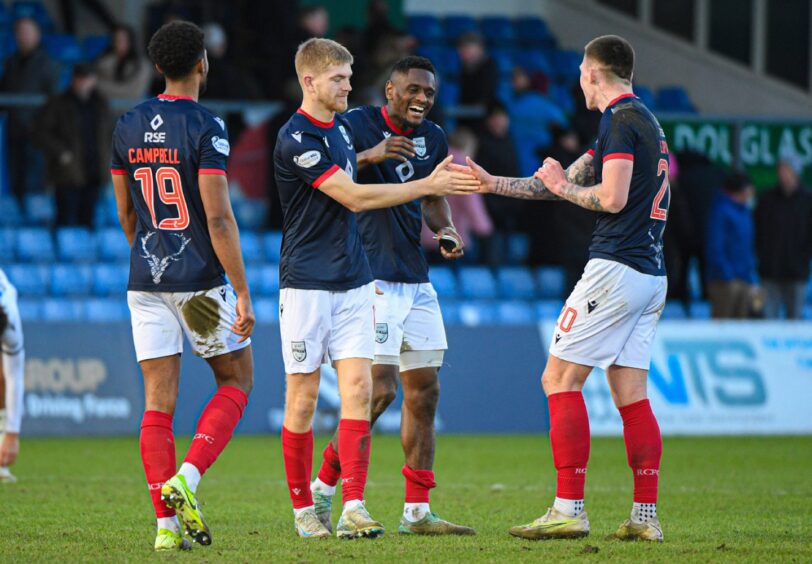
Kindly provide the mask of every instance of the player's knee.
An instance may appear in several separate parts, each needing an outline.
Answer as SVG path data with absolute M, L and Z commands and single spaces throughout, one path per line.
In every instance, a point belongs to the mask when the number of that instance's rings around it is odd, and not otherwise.
M 288 403 L 286 409 L 287 415 L 296 419 L 296 420 L 309 421 L 311 420 L 315 412 L 318 396 L 318 390 L 314 394 L 309 390 L 301 390 L 293 396 L 288 398 Z
M 342 396 L 341 401 L 349 406 L 367 406 L 371 404 L 372 389 L 371 378 L 367 375 L 350 376 L 341 387 Z
M 374 392 L 371 405 L 371 411 L 376 414 L 383 413 L 394 400 L 397 392 L 396 387 L 388 385 L 384 387 L 377 387 Z
M 409 385 L 404 385 L 404 401 L 409 409 L 414 413 L 434 413 L 438 404 L 440 391 L 440 384 L 435 372 L 434 377 L 425 378 L 417 382 L 409 382 Z

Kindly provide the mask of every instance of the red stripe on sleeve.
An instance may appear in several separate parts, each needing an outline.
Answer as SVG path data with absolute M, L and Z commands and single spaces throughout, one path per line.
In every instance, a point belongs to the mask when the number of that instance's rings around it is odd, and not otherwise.
M 127 173 L 128 172 L 124 169 L 112 168 L 111 170 L 111 174 L 114 175 L 126 175 Z
M 622 159 L 632 161 L 634 161 L 634 155 L 629 153 L 609 153 L 602 158 L 604 163 L 609 160 L 618 159 Z
M 312 184 L 313 188 L 317 188 L 325 181 L 335 173 L 340 170 L 339 166 L 334 164 L 326 171 L 315 180 L 314 180 Z
M 203 168 L 199 169 L 198 174 L 209 174 L 226 175 L 226 171 L 221 169 L 211 168 Z

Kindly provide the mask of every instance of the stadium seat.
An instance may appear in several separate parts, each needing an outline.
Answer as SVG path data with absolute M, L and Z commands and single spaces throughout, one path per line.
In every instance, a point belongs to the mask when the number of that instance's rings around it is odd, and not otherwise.
M 42 317 L 43 321 L 56 322 L 72 322 L 83 321 L 85 317 L 85 302 L 80 300 L 75 300 L 60 298 L 49 298 L 42 301 Z
M 129 275 L 129 265 L 124 263 L 120 264 L 116 263 L 112 264 L 105 263 L 101 263 L 93 266 L 92 283 L 93 294 L 97 296 L 126 296 Z
M 468 326 L 474 326 L 486 324 L 494 324 L 497 320 L 497 308 L 493 303 L 476 301 L 467 301 L 461 303 L 459 307 L 459 314 L 461 323 Z
M 526 301 L 516 300 L 508 301 L 499 302 L 497 306 L 497 321 L 502 324 L 510 325 L 521 324 L 528 324 L 536 322 L 535 313 L 532 305 Z
M 111 262 L 121 262 L 130 260 L 131 249 L 126 237 L 121 228 L 106 228 L 97 232 L 97 237 L 99 256 L 101 260 Z
M 696 112 L 696 109 L 691 101 L 687 92 L 682 86 L 665 86 L 658 90 L 656 103 L 659 110 L 662 111 L 683 112 L 692 113 Z
M 572 82 L 578 79 L 580 75 L 580 64 L 584 55 L 576 51 L 562 50 L 557 50 L 553 52 L 552 62 L 554 69 L 554 74 L 557 79 Z
M 14 261 L 16 256 L 16 242 L 17 238 L 14 230 L 10 228 L 0 228 L 0 265 L 10 263 Z
M 680 320 L 686 318 L 686 312 L 682 303 L 677 301 L 667 301 L 664 308 L 661 318 L 665 320 Z
M 643 85 L 635 84 L 633 88 L 635 94 L 643 103 L 650 110 L 656 110 L 656 102 L 655 97 L 653 91 L 649 88 Z
M 266 200 L 242 198 L 232 200 L 232 206 L 236 220 L 241 229 L 254 230 L 260 230 L 266 222 L 268 205 Z
M 514 59 L 514 63 L 522 68 L 530 74 L 540 72 L 550 77 L 554 76 L 554 67 L 550 60 L 549 53 L 541 49 L 524 49 L 516 52 Z
M 260 273 L 259 282 L 257 288 L 260 294 L 269 297 L 277 297 L 280 289 L 279 272 L 279 266 L 276 264 L 265 264 L 260 269 Z
M 443 107 L 448 107 L 457 105 L 459 103 L 460 91 L 460 85 L 455 81 L 448 80 L 443 82 L 437 93 L 438 100 Z
M 43 37 L 43 42 L 44 46 L 53 59 L 60 62 L 70 64 L 74 64 L 83 60 L 84 54 L 82 49 L 75 36 L 67 34 L 51 34 Z
M 17 231 L 17 255 L 20 260 L 28 262 L 52 262 L 55 257 L 54 247 L 50 232 L 46 229 L 42 228 L 24 228 Z
M 459 280 L 463 297 L 470 299 L 493 299 L 497 297 L 497 290 L 495 278 L 489 269 L 485 267 L 470 266 L 460 268 L 459 273 Z
M 277 323 L 279 318 L 279 304 L 276 299 L 266 298 L 260 298 L 253 302 L 256 318 L 259 323 Z
M 711 315 L 711 307 L 709 302 L 705 301 L 693 301 L 689 306 L 689 314 L 692 319 L 710 319 Z
M 456 276 L 451 268 L 446 266 L 432 266 L 429 271 L 429 277 L 432 284 L 440 298 L 447 298 L 454 299 L 458 297 L 458 288 Z
M 573 114 L 575 110 L 575 101 L 572 94 L 572 90 L 570 85 L 554 82 L 549 85 L 548 96 L 561 110 L 567 114 Z
M 439 43 L 444 40 L 444 33 L 441 21 L 435 15 L 413 15 L 408 18 L 407 28 L 409 34 L 413 36 L 423 45 Z
M 516 41 L 516 34 L 511 20 L 505 17 L 493 16 L 489 17 L 483 17 L 480 21 L 480 29 L 488 45 L 494 47 L 509 47 L 514 45 Z
M 566 288 L 566 277 L 564 269 L 560 267 L 547 266 L 545 267 L 540 267 L 537 272 L 537 284 L 539 296 L 544 299 L 563 299 Z
M 51 294 L 58 297 L 67 296 L 84 296 L 89 295 L 92 285 L 92 272 L 90 267 L 86 265 L 62 264 L 56 264 L 51 267 Z
M 807 304 L 803 307 L 802 312 L 802 320 L 808 321 L 812 321 L 812 304 Z
M 556 320 L 559 316 L 566 303 L 562 300 L 541 300 L 534 303 L 535 315 L 537 320 Z
M 27 225 L 51 225 L 54 221 L 56 213 L 54 200 L 51 196 L 44 194 L 30 194 L 25 196 L 24 201 L 24 205 L 26 221 Z
M 48 295 L 50 284 L 50 267 L 43 265 L 15 264 L 4 268 L 4 271 L 11 282 L 16 288 L 21 297 L 42 297 Z
M 10 195 L 2 195 L 0 198 L 0 209 L 2 209 L 2 214 L 0 214 L 0 226 L 16 226 L 22 223 L 22 214 L 17 199 Z
M 493 48 L 489 50 L 490 56 L 494 59 L 499 69 L 500 75 L 504 77 L 509 77 L 513 71 L 515 54 L 514 50 L 507 48 Z
M 130 319 L 130 314 L 127 302 L 123 299 L 113 299 L 93 298 L 85 301 L 85 319 L 90 322 L 99 322 L 104 323 L 108 322 L 125 321 Z
M 535 285 L 532 274 L 528 269 L 521 267 L 500 267 L 497 272 L 497 280 L 501 297 L 511 300 L 530 300 L 536 298 L 536 292 Z
M 459 303 L 455 300 L 446 300 L 441 302 L 440 306 L 442 315 L 445 325 L 455 325 L 460 323 L 460 308 Z
M 40 321 L 42 317 L 42 304 L 40 300 L 22 298 L 18 300 L 18 309 L 21 318 L 24 323 L 27 322 Z
M 688 268 L 688 279 L 687 281 L 689 297 L 692 301 L 697 301 L 702 299 L 703 293 L 703 286 L 698 261 L 695 259 L 691 259 Z
M 416 53 L 431 60 L 440 75 L 444 81 L 458 76 L 460 71 L 461 63 L 456 48 L 439 45 L 426 45 L 417 49 Z
M 263 245 L 259 235 L 250 231 L 244 230 L 240 232 L 240 243 L 243 256 L 246 263 L 261 263 L 265 260 Z
M 522 264 L 528 259 L 530 248 L 530 240 L 529 236 L 523 233 L 513 233 L 508 236 L 507 247 L 507 260 L 509 264 Z
M 11 14 L 8 9 L 4 2 L 0 2 L 0 29 L 5 30 L 10 29 L 11 25 Z
M 807 305 L 812 305 L 812 279 L 811 277 L 807 284 L 806 293 L 806 299 Z
M 537 17 L 519 17 L 514 22 L 514 27 L 517 39 L 520 44 L 525 47 L 555 48 L 556 42 L 545 21 Z
M 268 260 L 272 262 L 279 263 L 281 253 L 282 233 L 277 231 L 268 232 L 264 237 L 265 253 Z
M 118 219 L 118 215 L 116 203 L 114 196 L 110 195 L 101 197 L 97 203 L 94 215 L 94 225 L 96 228 L 115 227 L 120 229 L 120 225 Z
M 110 35 L 92 35 L 90 36 L 86 36 L 82 41 L 83 58 L 88 61 L 93 61 L 100 57 L 110 44 Z
M 444 18 L 445 37 L 453 44 L 461 35 L 466 33 L 479 31 L 478 30 L 477 22 L 473 17 L 465 15 L 451 15 Z
M 95 261 L 97 257 L 97 243 L 95 234 L 86 228 L 74 227 L 64 227 L 58 229 L 56 233 L 58 256 L 58 260 L 69 262 L 88 262 Z

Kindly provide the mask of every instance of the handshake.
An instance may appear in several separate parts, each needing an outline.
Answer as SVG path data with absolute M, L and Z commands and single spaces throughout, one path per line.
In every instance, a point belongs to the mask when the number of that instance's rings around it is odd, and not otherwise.
M 449 155 L 435 168 L 431 175 L 424 180 L 427 195 L 441 196 L 456 195 L 467 195 L 481 191 L 481 182 L 473 169 L 469 166 L 451 163 L 453 156 Z

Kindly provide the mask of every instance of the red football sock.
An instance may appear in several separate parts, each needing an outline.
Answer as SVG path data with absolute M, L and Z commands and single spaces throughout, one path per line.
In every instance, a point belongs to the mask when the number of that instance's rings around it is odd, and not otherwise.
M 298 509 L 314 505 L 310 488 L 310 481 L 312 469 L 313 447 L 313 436 L 312 429 L 302 433 L 294 433 L 282 427 L 282 445 L 285 468 L 289 490 L 294 509 Z
M 149 410 L 144 412 L 141 425 L 140 440 L 140 451 L 150 493 L 157 518 L 170 517 L 175 515 L 175 510 L 167 507 L 161 498 L 161 486 L 176 473 L 176 457 L 171 415 L 163 412 Z
M 318 474 L 318 478 L 325 484 L 329 486 L 336 486 L 341 475 L 341 466 L 338 453 L 333 449 L 332 442 L 328 443 L 323 452 L 323 461 Z
M 584 499 L 586 470 L 590 449 L 590 434 L 588 416 L 582 393 L 578 391 L 554 393 L 548 396 L 550 423 L 550 437 L 554 462 L 557 472 L 557 485 L 556 496 L 563 499 L 578 500 Z
M 648 398 L 634 403 L 619 408 L 624 427 L 624 437 L 627 453 L 628 464 L 633 469 L 634 487 L 634 494 L 633 501 L 639 503 L 657 503 L 659 470 L 662 451 L 662 441 L 658 423 L 653 413 Z
M 405 486 L 405 503 L 429 503 L 429 490 L 437 486 L 433 470 L 414 470 L 407 465 L 403 465 L 402 472 L 406 479 Z
M 353 500 L 363 500 L 368 471 L 371 445 L 370 425 L 369 421 L 341 419 L 338 426 L 339 438 L 339 455 L 343 478 L 342 483 L 342 495 L 344 503 Z
M 202 476 L 218 457 L 230 440 L 247 404 L 247 396 L 243 391 L 235 387 L 227 386 L 221 386 L 207 404 L 198 421 L 196 433 L 184 461 L 193 464 L 199 471 Z

